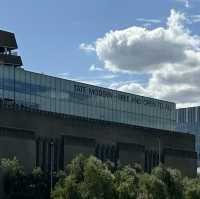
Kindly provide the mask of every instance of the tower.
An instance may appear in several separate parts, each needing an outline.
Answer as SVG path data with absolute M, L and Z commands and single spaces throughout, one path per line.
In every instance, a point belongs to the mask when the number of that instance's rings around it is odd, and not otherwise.
M 15 67 L 19 67 L 22 66 L 22 61 L 20 56 L 18 56 L 16 51 L 13 50 L 16 50 L 18 48 L 14 33 L 11 33 L 6 31 L 0 30 L 0 64 L 6 65 L 10 65 Z

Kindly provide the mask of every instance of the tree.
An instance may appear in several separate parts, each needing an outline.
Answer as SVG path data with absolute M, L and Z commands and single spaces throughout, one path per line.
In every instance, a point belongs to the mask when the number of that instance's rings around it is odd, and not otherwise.
M 82 182 L 84 179 L 84 169 L 87 159 L 87 157 L 81 154 L 77 155 L 67 166 L 66 169 L 66 173 L 69 173 L 67 174 L 74 176 L 72 177 L 78 181 L 76 182 Z
M 22 198 L 28 199 L 32 199 L 36 198 L 38 199 L 49 198 L 50 188 L 48 177 L 49 176 L 45 173 L 39 168 L 35 168 L 32 173 L 28 174 L 25 173 L 23 167 L 18 160 L 17 160 L 15 156 L 13 159 L 2 159 L 1 162 L 0 167 L 3 174 L 3 180 L 4 192 L 6 196 L 7 199 L 19 199 L 17 198 L 24 199 Z
M 185 199 L 200 199 L 200 179 L 192 179 L 186 178 L 183 180 L 184 184 L 184 188 L 185 192 L 184 191 Z
M 17 160 L 15 156 L 13 159 L 7 159 L 3 158 L 1 161 L 0 168 L 3 174 L 3 182 L 4 192 L 7 194 L 15 192 L 20 192 L 22 189 L 24 182 L 24 175 L 25 175 L 23 167 L 18 160 Z
M 79 185 L 76 181 L 78 180 L 73 177 L 75 176 L 69 175 L 69 176 L 65 178 L 64 183 L 59 182 L 55 187 L 54 191 L 52 193 L 51 197 L 54 199 L 82 199 L 81 194 L 79 190 Z
M 98 160 L 97 158 L 90 156 L 85 163 L 84 172 L 84 180 L 80 185 L 80 189 L 82 197 L 87 199 L 94 198 L 100 199 L 102 198 L 106 199 L 110 199 L 114 198 L 114 183 L 113 185 L 114 176 L 108 168 L 103 164 L 101 160 Z
M 52 199 L 200 199 L 200 183 L 199 179 L 192 180 L 190 179 L 184 179 L 179 171 L 174 169 L 168 169 L 161 165 L 158 167 L 154 168 L 151 174 L 144 173 L 139 165 L 120 167 L 116 168 L 109 162 L 102 163 L 102 161 L 92 156 L 90 157 L 79 155 L 67 166 L 66 172 L 62 172 L 61 178 L 56 185 L 52 195 Z
M 9 174 L 10 176 L 23 175 L 24 175 L 24 169 L 23 167 L 17 159 L 15 156 L 13 159 L 7 159 L 5 158 L 1 159 L 1 161 L 0 168 L 3 173 L 8 175 Z
M 147 174 L 144 174 L 140 176 L 139 183 L 139 189 L 138 198 L 143 199 L 167 199 L 168 197 L 166 187 L 164 183 L 159 179 L 155 176 Z
M 105 164 L 101 163 L 103 162 L 92 156 L 88 158 L 81 155 L 79 155 L 68 165 L 67 170 L 67 174 L 68 174 L 64 180 L 58 182 L 52 194 L 53 199 L 79 199 L 94 199 L 92 198 L 101 199 L 110 199 L 114 198 L 114 183 L 113 185 L 114 176 Z
M 152 172 L 152 175 L 156 176 L 157 178 L 163 182 L 166 186 L 168 195 L 170 199 L 180 199 L 184 198 L 184 188 L 182 176 L 180 172 L 181 171 L 179 171 L 175 169 L 167 169 L 163 166 L 161 164 L 161 166 L 154 168 Z
M 135 169 L 134 169 L 129 166 L 125 166 L 120 170 L 116 171 L 115 176 L 115 186 L 117 198 L 122 199 L 135 199 L 137 198 L 138 186 L 138 177 Z
M 50 193 L 50 185 L 48 177 L 48 174 L 42 171 L 41 168 L 37 167 L 36 169 L 35 167 L 30 175 L 26 175 L 27 182 L 24 188 L 26 188 L 26 192 L 31 194 L 33 197 L 38 199 L 49 198 L 50 196 L 49 191 Z

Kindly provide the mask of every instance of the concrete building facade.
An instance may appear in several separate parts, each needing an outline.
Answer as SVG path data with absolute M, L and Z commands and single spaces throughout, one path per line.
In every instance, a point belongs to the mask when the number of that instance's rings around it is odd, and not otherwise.
M 174 168 L 180 169 L 184 175 L 192 176 L 196 176 L 196 165 L 195 138 L 193 135 L 163 130 L 131 125 L 82 118 L 78 117 L 59 114 L 52 112 L 47 112 L 16 105 L 1 105 L 0 114 L 0 125 L 1 129 L 0 146 L 0 158 L 7 157 L 11 158 L 15 156 L 25 165 L 28 171 L 37 165 L 45 170 L 50 171 L 51 162 L 53 161 L 55 171 L 61 169 L 76 155 L 80 153 L 88 155 L 94 155 L 103 160 L 110 160 L 117 164 L 127 164 L 135 162 L 140 163 L 145 170 L 150 172 L 152 168 L 161 162 L 167 166 Z

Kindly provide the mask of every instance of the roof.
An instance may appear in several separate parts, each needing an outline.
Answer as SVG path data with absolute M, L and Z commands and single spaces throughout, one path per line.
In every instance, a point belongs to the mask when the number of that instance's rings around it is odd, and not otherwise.
M 1 30 L 0 31 L 0 47 L 7 48 L 11 50 L 13 50 L 18 48 L 17 43 L 15 38 L 15 34 L 13 33 Z

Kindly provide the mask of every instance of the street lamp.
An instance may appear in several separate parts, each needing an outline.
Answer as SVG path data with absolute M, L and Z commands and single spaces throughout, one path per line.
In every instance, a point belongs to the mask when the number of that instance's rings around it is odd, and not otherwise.
M 13 84 L 14 88 L 14 94 L 13 92 L 14 97 L 13 95 L 14 101 L 14 107 L 16 103 L 16 73 L 15 66 L 13 64 L 14 74 L 14 86 Z
M 50 145 L 51 158 L 50 171 L 50 179 L 51 191 L 52 193 L 53 187 L 53 168 L 54 156 L 53 152 L 54 144 L 53 140 L 51 140 Z
M 159 160 L 159 166 L 161 162 L 161 153 L 160 140 L 160 136 L 158 139 L 158 146 Z

